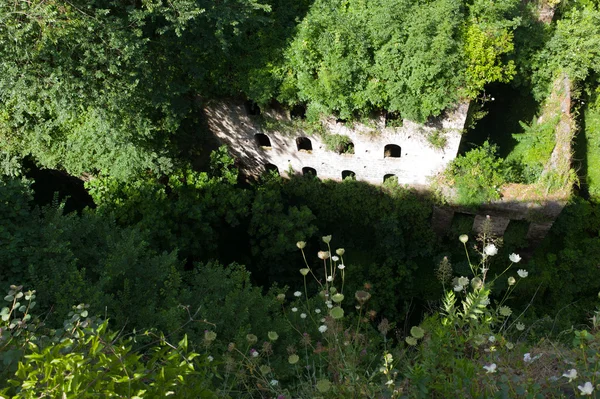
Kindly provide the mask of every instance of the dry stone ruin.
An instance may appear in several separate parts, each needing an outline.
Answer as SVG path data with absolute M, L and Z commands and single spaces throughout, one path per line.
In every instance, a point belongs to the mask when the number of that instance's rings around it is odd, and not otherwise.
M 390 178 L 396 178 L 399 184 L 415 186 L 428 186 L 428 178 L 443 170 L 456 156 L 468 109 L 468 103 L 458 105 L 433 122 L 423 125 L 404 120 L 401 127 L 390 127 L 389 119 L 384 116 L 372 120 L 367 124 L 356 123 L 350 126 L 334 119 L 322 120 L 323 129 L 321 133 L 309 134 L 299 128 L 288 112 L 278 109 L 270 109 L 258 111 L 255 107 L 242 103 L 220 103 L 209 104 L 205 109 L 210 128 L 221 141 L 228 145 L 233 155 L 239 159 L 242 168 L 250 175 L 259 175 L 268 170 L 276 170 L 280 173 L 306 174 L 311 173 L 320 178 L 338 180 L 348 177 L 378 185 Z M 325 135 L 338 135 L 347 136 L 346 148 L 328 149 L 324 139 Z M 431 143 L 431 135 L 436 135 L 445 145 L 437 147 Z M 266 120 L 279 127 L 266 129 L 263 125 Z
M 419 124 L 406 120 L 399 123 L 384 114 L 365 123 L 348 124 L 332 118 L 322 120 L 322 130 L 311 134 L 300 118 L 293 118 L 288 111 L 279 108 L 259 109 L 255 104 L 230 101 L 226 102 L 214 102 L 204 107 L 210 129 L 222 143 L 226 144 L 246 174 L 258 176 L 268 171 L 275 171 L 283 176 L 294 174 L 311 174 L 322 179 L 340 180 L 351 178 L 373 184 L 380 184 L 389 179 L 397 180 L 398 184 L 424 189 L 429 189 L 430 178 L 444 170 L 457 154 L 469 107 L 468 103 L 462 103 L 447 111 L 440 117 L 425 124 Z M 469 214 L 475 216 L 472 228 L 477 233 L 488 215 L 492 215 L 492 226 L 495 234 L 502 236 L 511 220 L 526 221 L 530 223 L 528 238 L 534 246 L 546 235 L 565 203 L 564 199 L 546 199 L 539 201 L 516 201 L 512 198 L 506 197 L 499 201 L 483 205 L 476 211 L 453 205 L 433 208 L 432 227 L 442 235 L 449 230 L 455 214 Z M 332 135 L 346 136 L 343 145 L 335 148 L 328 147 L 326 139 Z M 436 146 L 433 142 L 432 137 L 442 138 Z

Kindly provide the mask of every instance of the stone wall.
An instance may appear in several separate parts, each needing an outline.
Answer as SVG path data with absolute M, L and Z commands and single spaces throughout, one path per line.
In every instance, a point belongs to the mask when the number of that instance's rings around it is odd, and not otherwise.
M 319 134 L 308 135 L 304 132 L 293 128 L 280 128 L 276 130 L 265 130 L 257 117 L 251 117 L 243 103 L 217 102 L 204 107 L 209 126 L 220 141 L 226 144 L 248 174 L 259 175 L 267 169 L 276 167 L 282 175 L 286 171 L 300 175 L 306 167 L 314 169 L 319 178 L 342 180 L 342 172 L 347 171 L 355 174 L 356 179 L 374 184 L 381 184 L 386 176 L 396 176 L 399 184 L 417 186 L 428 186 L 428 178 L 443 170 L 456 156 L 469 105 L 462 104 L 446 112 L 445 116 L 429 124 L 421 125 L 405 120 L 402 126 L 397 128 L 385 127 L 384 117 L 372 121 L 371 126 L 355 123 L 351 128 L 333 119 L 323 120 L 324 129 L 330 134 L 348 135 L 354 146 L 354 154 L 340 154 L 328 149 Z M 287 112 L 270 109 L 262 111 L 262 115 L 281 122 L 282 127 L 291 120 Z M 437 131 L 445 136 L 447 143 L 444 149 L 434 148 L 427 140 L 427 135 Z M 388 145 L 400 146 L 400 157 L 385 157 L 385 150 Z M 310 151 L 299 149 L 296 140 L 301 137 L 308 138 L 312 147 Z M 270 145 L 261 145 L 259 138 L 262 133 L 267 136 Z

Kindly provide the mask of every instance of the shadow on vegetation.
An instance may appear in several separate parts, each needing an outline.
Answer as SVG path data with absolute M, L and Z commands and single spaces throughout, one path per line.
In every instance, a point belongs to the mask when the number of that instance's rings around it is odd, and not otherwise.
M 267 290 L 271 285 L 288 286 L 291 291 L 302 290 L 302 278 L 298 270 L 306 266 L 295 243 L 305 241 L 308 264 L 322 282 L 325 278 L 323 261 L 318 259 L 317 252 L 329 249 L 320 237 L 332 234 L 331 248 L 332 256 L 339 247 L 346 249 L 343 258 L 348 292 L 368 288 L 372 295 L 370 305 L 379 315 L 409 326 L 416 324 L 443 292 L 442 286 L 435 276 L 437 265 L 446 255 L 452 264 L 455 276 L 469 276 L 470 270 L 464 248 L 457 238 L 460 234 L 469 234 L 468 250 L 472 259 L 478 259 L 475 239 L 473 215 L 457 214 L 445 234 L 436 237 L 432 224 L 433 198 L 428 194 L 389 183 L 377 187 L 357 180 L 323 181 L 311 176 L 295 176 L 288 180 L 267 172 L 257 183 L 229 186 L 226 192 L 220 186 L 191 189 L 185 186 L 160 199 L 148 198 L 153 207 L 134 204 L 133 209 L 139 213 L 119 223 L 144 226 L 151 247 L 159 253 L 171 252 L 177 247 L 181 265 L 217 260 L 224 265 L 235 262 L 245 265 L 252 274 L 253 282 Z M 507 267 L 509 253 L 524 254 L 522 263 L 513 266 L 508 274 L 514 274 L 518 268 L 528 269 L 531 275 L 520 287 L 523 294 L 514 300 L 515 309 L 524 308 L 538 289 L 531 312 L 537 315 L 550 314 L 564 303 L 573 303 L 570 317 L 579 317 L 582 310 L 588 309 L 600 283 L 597 273 L 597 260 L 600 256 L 600 207 L 580 199 L 565 208 L 537 249 L 525 258 L 531 243 L 527 237 L 530 221 L 511 221 L 506 229 L 498 255 L 491 262 L 491 274 L 499 274 Z M 86 196 L 72 196 L 72 209 L 82 209 L 88 202 Z M 234 224 L 225 221 L 224 215 L 236 211 L 239 221 Z M 58 180 L 46 179 L 46 192 L 57 188 Z M 499 280 L 494 290 L 501 296 L 507 287 L 505 282 Z M 155 219 L 158 209 L 162 210 L 163 221 Z M 183 197 L 198 189 L 197 197 Z M 164 241 L 165 233 L 177 241 Z M 47 176 L 38 172 L 37 179 Z M 238 202 L 243 196 L 248 201 Z
M 49 205 L 55 202 L 65 202 L 64 212 L 69 213 L 74 211 L 81 212 L 85 207 L 95 208 L 94 201 L 85 188 L 82 180 L 59 170 L 51 169 L 39 168 L 31 158 L 23 160 L 26 177 L 34 180 L 32 187 L 34 194 L 34 203 L 39 206 Z
M 487 140 L 499 146 L 499 155 L 504 158 L 511 152 L 517 142 L 511 134 L 522 133 L 523 129 L 519 122 L 522 121 L 529 124 L 539 111 L 539 104 L 530 92 L 524 92 L 522 88 L 515 88 L 509 84 L 495 83 L 486 86 L 485 93 L 486 102 L 483 108 L 488 114 L 478 121 L 474 129 L 469 129 L 463 137 L 459 150 L 459 155 L 463 155 L 475 146 L 480 146 Z

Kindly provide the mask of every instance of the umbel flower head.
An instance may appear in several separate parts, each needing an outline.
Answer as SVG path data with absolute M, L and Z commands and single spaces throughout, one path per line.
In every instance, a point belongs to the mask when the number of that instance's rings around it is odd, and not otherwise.
M 469 238 L 468 235 L 464 234 L 463 234 L 459 236 L 459 240 L 464 244 L 466 244 L 466 241 L 467 243 Z
M 495 363 L 491 363 L 493 364 L 483 366 L 487 373 L 495 373 L 497 369 L 497 365 Z
M 520 255 L 513 253 L 509 256 L 509 260 L 514 263 L 516 263 L 520 262 L 521 258 Z
M 461 276 L 463 277 L 458 278 L 458 285 L 465 286 L 467 286 L 469 283 L 469 279 L 467 277 Z
M 336 254 L 339 256 L 343 256 L 345 252 L 345 249 L 343 248 L 340 248 L 336 249 Z
M 483 282 L 481 278 L 477 277 L 476 277 L 471 280 L 471 285 L 473 289 L 478 290 L 482 288 L 483 288 Z
M 570 383 L 573 379 L 576 379 L 578 374 L 577 373 L 576 369 L 570 369 L 570 370 L 562 375 L 564 377 L 568 378 Z
M 516 283 L 516 279 L 512 276 L 508 278 L 508 285 L 511 286 L 515 284 Z
M 306 245 L 307 244 L 303 241 L 298 241 L 296 244 L 299 249 L 304 249 Z
M 519 269 L 517 272 L 518 275 L 522 278 L 526 278 L 528 276 L 528 272 L 527 271 L 523 269 Z
M 361 290 L 357 291 L 356 290 L 355 296 L 356 300 L 362 305 L 368 301 L 370 299 L 371 295 L 371 294 L 365 291 Z
M 484 247 L 483 251 L 486 256 L 493 256 L 497 254 L 498 252 L 498 251 L 497 247 L 493 244 L 489 244 Z
M 589 381 L 582 386 L 578 386 L 578 388 L 581 392 L 582 397 L 583 396 L 587 396 L 592 395 L 594 389 L 592 383 Z
M 330 253 L 327 251 L 319 251 L 318 253 L 318 257 L 323 260 L 325 260 L 329 258 L 330 257 Z
M 332 236 L 330 235 L 326 235 L 328 236 L 323 236 L 322 238 L 323 242 L 327 243 L 326 244 L 330 243 L 330 242 L 332 238 Z

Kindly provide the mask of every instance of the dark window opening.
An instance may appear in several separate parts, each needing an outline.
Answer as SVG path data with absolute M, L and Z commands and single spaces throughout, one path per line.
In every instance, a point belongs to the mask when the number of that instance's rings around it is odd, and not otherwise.
M 403 121 L 399 113 L 395 112 L 387 112 L 385 118 L 385 126 L 388 127 L 401 127 L 403 123 Z
M 341 143 L 338 147 L 338 153 L 343 154 L 353 154 L 355 153 L 354 148 L 354 144 L 351 142 L 347 142 L 345 143 Z
M 393 158 L 399 158 L 401 155 L 401 150 L 400 146 L 394 144 L 390 144 L 385 146 L 384 153 L 384 158 L 392 157 Z
M 300 137 L 296 139 L 296 142 L 298 150 L 299 151 L 312 151 L 312 144 L 311 140 L 306 137 Z
M 343 172 L 342 170 L 342 178 L 343 180 L 347 178 L 351 179 L 352 180 L 356 180 L 356 173 L 352 171 L 348 170 L 344 170 Z
M 303 167 L 302 170 L 303 175 L 306 176 L 311 176 L 315 177 L 317 176 L 317 172 L 314 168 L 308 167 Z
M 266 163 L 268 164 L 265 164 L 265 172 L 272 173 L 270 172 L 274 172 L 278 175 L 280 174 L 279 171 L 278 167 L 275 165 L 270 163 Z
M 261 111 L 259 105 L 254 102 L 250 100 L 246 100 L 244 104 L 245 109 L 249 116 L 250 115 L 257 116 L 261 114 Z
M 256 134 L 255 133 L 255 138 L 258 145 L 262 147 L 271 147 L 271 143 L 270 140 L 267 135 L 260 133 Z
M 397 185 L 398 180 L 396 175 L 392 174 L 386 174 L 383 179 L 383 181 L 384 183 L 389 181 L 390 182 L 395 182 Z
M 305 119 L 306 117 L 306 106 L 302 105 L 295 105 L 290 111 L 290 117 L 293 119 Z

